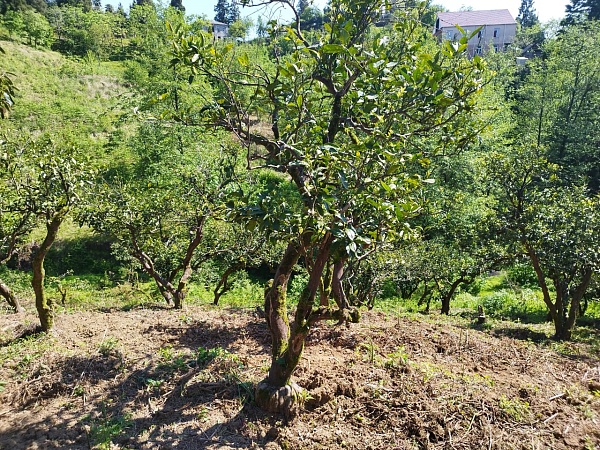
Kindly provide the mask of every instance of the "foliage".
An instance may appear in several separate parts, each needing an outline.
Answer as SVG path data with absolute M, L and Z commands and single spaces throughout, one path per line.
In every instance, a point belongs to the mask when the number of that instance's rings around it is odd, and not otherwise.
M 539 23 L 539 21 L 534 9 L 533 4 L 533 0 L 521 0 L 521 6 L 520 4 L 517 20 L 523 29 L 529 28 Z
M 596 0 L 571 0 L 571 4 L 566 6 L 566 13 L 564 21 L 563 19 L 563 24 L 570 25 L 588 20 L 596 20 L 600 19 L 600 1 Z
M 0 115 L 3 119 L 7 117 L 14 104 L 14 97 L 16 89 L 10 76 L 10 73 L 2 72 L 0 75 Z M 4 51 L 0 46 L 0 51 L 4 52 Z
M 214 8 L 215 14 L 214 20 L 218 22 L 225 23 L 231 25 L 236 21 L 240 19 L 240 12 L 237 3 L 238 0 L 218 0 Z
M 428 53 L 426 33 L 421 27 L 416 10 L 406 11 L 404 19 L 388 30 L 371 29 L 382 3 L 367 0 L 355 2 L 332 2 L 331 22 L 325 26 L 325 33 L 316 44 L 309 42 L 298 25 L 285 31 L 293 49 L 284 57 L 275 57 L 273 68 L 257 66 L 242 47 L 213 45 L 207 35 L 191 36 L 175 31 L 173 64 L 189 66 L 192 74 L 200 74 L 218 88 L 220 95 L 213 101 L 205 101 L 201 114 L 193 119 L 207 127 L 216 126 L 235 133 L 247 150 L 248 167 L 276 170 L 288 174 L 288 183 L 295 188 L 302 201 L 299 211 L 287 203 L 265 199 L 258 204 L 251 202 L 249 196 L 241 196 L 232 206 L 237 220 L 266 231 L 287 243 L 287 248 L 271 286 L 266 289 L 265 308 L 273 339 L 273 361 L 267 383 L 276 387 L 287 384 L 301 354 L 304 339 L 313 323 L 326 319 L 342 321 L 359 319 L 341 285 L 348 262 L 364 259 L 389 240 L 407 238 L 414 235 L 408 221 L 418 213 L 424 177 L 420 174 L 430 162 L 424 148 L 462 147 L 472 137 L 461 133 L 472 109 L 470 97 L 482 87 L 483 65 L 479 58 L 469 61 L 462 58 L 468 37 L 463 38 L 457 48 L 450 44 L 434 53 Z M 293 324 L 287 325 L 285 294 L 290 274 L 301 256 L 310 276 L 298 304 Z M 329 308 L 328 290 L 337 304 Z M 244 97 L 247 89 L 253 95 Z
M 85 167 L 82 157 L 66 135 L 43 135 L 34 140 L 23 137 L 14 132 L 4 137 L 1 142 L 0 163 L 0 191 L 3 195 L 0 199 L 0 206 L 2 229 L 2 244 L 7 247 L 8 258 L 17 249 L 23 237 L 39 224 L 46 229 L 46 233 L 34 255 L 32 284 L 36 297 L 36 304 L 42 327 L 46 331 L 52 328 L 54 315 L 53 301 L 46 297 L 44 289 L 44 258 L 55 240 L 60 226 L 72 209 L 82 201 L 90 176 L 90 169 Z

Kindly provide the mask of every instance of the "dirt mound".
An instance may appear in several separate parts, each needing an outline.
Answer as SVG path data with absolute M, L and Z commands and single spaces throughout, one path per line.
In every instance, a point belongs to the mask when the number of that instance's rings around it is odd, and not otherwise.
M 543 345 L 468 328 L 450 325 L 437 318 L 397 318 L 378 313 L 367 313 L 362 323 L 345 328 L 321 324 L 312 331 L 295 380 L 308 391 L 303 412 L 290 423 L 264 413 L 252 404 L 253 384 L 264 378 L 269 362 L 269 335 L 263 322 L 252 312 L 190 307 L 186 312 L 156 309 L 62 314 L 57 318 L 58 332 L 51 336 L 32 334 L 11 315 L 0 315 L 0 390 L 0 449 L 105 448 L 156 449 L 305 448 L 410 449 L 600 448 L 600 360 L 590 357 L 561 355 Z M 34 323 L 33 316 L 18 319 Z

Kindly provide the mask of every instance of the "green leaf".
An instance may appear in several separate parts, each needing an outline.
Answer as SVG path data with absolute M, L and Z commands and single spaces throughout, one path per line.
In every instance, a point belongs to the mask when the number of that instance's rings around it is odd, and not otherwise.
M 321 49 L 323 53 L 328 54 L 335 54 L 342 53 L 346 52 L 346 48 L 344 46 L 337 44 L 325 44 Z

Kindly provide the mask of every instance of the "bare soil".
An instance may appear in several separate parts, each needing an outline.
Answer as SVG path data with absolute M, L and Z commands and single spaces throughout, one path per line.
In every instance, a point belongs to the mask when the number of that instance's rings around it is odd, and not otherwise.
M 438 317 L 396 317 L 376 312 L 365 313 L 362 323 L 347 327 L 322 324 L 312 331 L 295 380 L 308 391 L 304 407 L 292 421 L 263 413 L 252 403 L 252 385 L 264 378 L 269 362 L 270 337 L 263 320 L 252 311 L 189 306 L 185 311 L 148 309 L 66 312 L 57 316 L 57 332 L 50 336 L 31 333 L 36 322 L 34 315 L 0 314 L 0 449 L 238 449 L 242 448 L 293 449 L 600 449 L 600 360 L 597 355 L 566 355 L 509 330 L 482 331 L 469 324 L 449 321 Z

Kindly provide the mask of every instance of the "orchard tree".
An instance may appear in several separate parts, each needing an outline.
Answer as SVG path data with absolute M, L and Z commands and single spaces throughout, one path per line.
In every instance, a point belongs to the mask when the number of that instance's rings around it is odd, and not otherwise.
M 14 189 L 10 184 L 8 167 L 8 156 L 0 156 L 0 169 L 2 169 L 0 177 L 0 265 L 5 265 L 18 250 L 23 240 L 33 228 L 35 224 L 35 217 L 27 208 L 25 202 L 25 198 L 21 197 L 19 191 Z M 19 313 L 24 311 L 17 298 L 11 290 L 9 286 L 0 279 L 0 295 L 7 301 L 9 305 L 15 312 Z
M 215 44 L 207 35 L 189 36 L 182 33 L 174 40 L 174 65 L 187 64 L 193 73 L 206 77 L 220 94 L 213 99 L 201 99 L 197 114 L 183 119 L 189 123 L 221 128 L 235 134 L 246 149 L 247 166 L 285 173 L 300 199 L 299 209 L 276 197 L 264 196 L 258 204 L 241 195 L 231 207 L 235 218 L 251 227 L 259 227 L 288 245 L 273 278 L 265 290 L 265 312 L 272 339 L 271 365 L 267 377 L 256 387 L 256 401 L 264 409 L 290 414 L 300 389 L 291 379 L 301 357 L 306 336 L 318 321 L 354 322 L 360 318 L 355 299 L 342 285 L 348 266 L 375 253 L 387 241 L 410 238 L 414 234 L 409 222 L 419 211 L 424 178 L 419 175 L 430 161 L 424 147 L 438 152 L 447 147 L 461 148 L 473 137 L 469 123 L 475 94 L 485 81 L 481 58 L 468 61 L 464 56 L 469 36 L 465 36 L 455 47 L 450 42 L 439 48 L 428 44 L 429 35 L 418 18 L 421 11 L 414 8 L 400 12 L 404 15 L 392 28 L 378 29 L 373 27 L 385 2 L 373 0 L 336 0 L 331 3 L 330 20 L 318 44 L 309 43 L 301 30 L 298 11 L 292 8 L 296 23 L 284 31 L 295 49 L 267 66 L 250 58 L 243 47 Z M 286 297 L 289 278 L 300 259 L 305 265 L 309 277 L 290 322 Z M 273 0 L 268 3 L 291 7 L 288 0 Z M 319 291 L 331 292 L 331 302 L 319 295 Z M 247 5 L 266 3 L 247 1 Z
M 570 340 L 580 310 L 580 306 L 594 274 L 600 271 L 600 237 L 597 232 L 600 226 L 599 199 L 590 195 L 584 186 L 562 186 L 557 174 L 559 167 L 547 160 L 542 149 L 533 146 L 525 147 L 516 145 L 489 153 L 484 159 L 485 170 L 482 175 L 488 184 L 488 190 L 493 196 L 500 220 L 506 231 L 505 238 L 519 245 L 521 251 L 529 260 L 535 272 L 546 305 L 555 327 L 555 339 Z M 548 284 L 548 279 L 553 283 L 553 290 Z
M 141 127 L 137 141 L 132 143 L 138 154 L 139 160 L 132 176 L 127 179 L 106 180 L 101 189 L 102 194 L 95 204 L 91 205 L 84 218 L 96 231 L 110 235 L 114 240 L 116 253 L 127 254 L 137 262 L 142 270 L 155 281 L 159 291 L 168 304 L 182 309 L 190 277 L 199 266 L 215 256 L 226 251 L 219 247 L 219 242 L 205 238 L 205 234 L 219 236 L 218 226 L 213 222 L 224 215 L 224 196 L 233 179 L 233 165 L 236 159 L 225 153 L 213 157 L 206 152 L 191 152 L 187 147 L 189 140 L 178 131 L 171 128 L 162 128 L 156 124 L 146 124 Z
M 20 240 L 36 226 L 41 225 L 45 230 L 45 237 L 35 252 L 32 264 L 33 269 L 32 286 L 35 294 L 36 306 L 42 329 L 49 332 L 54 326 L 54 302 L 46 293 L 44 287 L 45 272 L 44 265 L 45 258 L 57 237 L 60 226 L 80 201 L 90 178 L 90 173 L 83 162 L 77 158 L 79 152 L 69 141 L 69 136 L 41 136 L 33 140 L 11 135 L 2 142 L 2 151 L 0 159 L 0 191 L 3 195 L 0 208 L 2 227 L 8 227 L 8 233 L 3 229 L 0 234 L 8 237 L 8 246 L 4 238 L 0 243 L 5 248 L 0 248 L 6 255 L 4 259 L 14 252 Z

